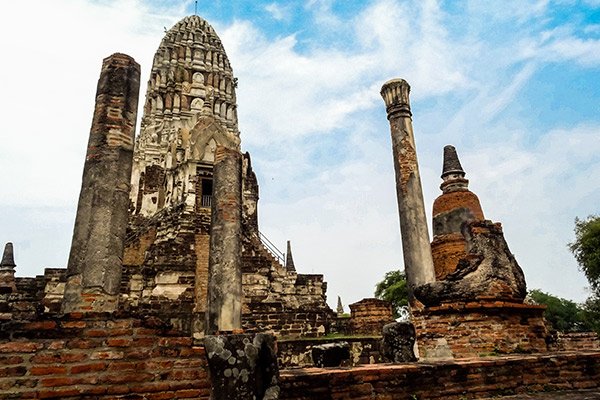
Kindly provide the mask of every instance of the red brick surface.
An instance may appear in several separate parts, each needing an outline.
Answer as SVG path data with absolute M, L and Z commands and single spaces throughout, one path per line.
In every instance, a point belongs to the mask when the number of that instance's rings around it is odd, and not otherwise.
M 28 398 L 49 399 L 77 399 L 82 398 L 105 399 L 124 398 L 147 399 L 208 399 L 209 387 L 203 348 L 194 346 L 190 337 L 166 337 L 160 330 L 143 327 L 141 321 L 128 318 L 106 320 L 106 316 L 99 315 L 85 319 L 44 321 L 33 326 L 25 324 L 15 331 L 21 336 L 32 338 L 26 339 L 0 340 L 0 399 L 24 399 Z M 52 337 L 63 337 L 62 341 Z
M 417 340 L 421 356 L 432 356 L 440 351 L 440 340 L 451 351 L 454 357 L 474 357 L 492 354 L 531 352 L 535 353 L 548 351 L 546 340 L 548 335 L 543 317 L 545 306 L 540 306 L 499 301 L 482 301 L 478 302 L 443 304 L 437 307 L 431 307 L 415 311 L 413 320 L 417 333 Z
M 408 364 L 367 365 L 350 369 L 322 369 L 314 368 L 283 371 L 281 375 L 282 400 L 337 399 L 369 400 L 374 399 L 444 399 L 453 400 L 474 399 L 504 395 L 557 390 L 580 390 L 598 387 L 600 380 L 600 352 L 564 353 L 495 357 L 438 362 L 423 362 Z

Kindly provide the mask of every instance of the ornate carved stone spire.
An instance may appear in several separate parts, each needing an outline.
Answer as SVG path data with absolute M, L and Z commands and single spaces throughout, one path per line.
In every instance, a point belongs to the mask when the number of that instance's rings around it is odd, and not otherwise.
M 2 259 L 0 263 L 0 293 L 11 293 L 16 291 L 16 286 L 14 277 L 16 264 L 14 262 L 13 245 L 11 242 L 6 243 Z
M 288 239 L 287 243 L 286 258 L 285 266 L 288 271 L 296 271 L 294 263 L 293 258 L 291 247 L 291 243 Z
M 239 136 L 234 75 L 220 39 L 210 24 L 196 14 L 184 18 L 173 26 L 166 34 L 155 54 L 147 90 L 140 132 L 136 141 L 130 198 L 135 213 L 148 218 L 165 208 L 171 208 L 185 202 L 187 211 L 194 211 L 196 203 L 196 166 L 200 164 L 205 167 L 213 164 L 215 144 L 239 148 Z

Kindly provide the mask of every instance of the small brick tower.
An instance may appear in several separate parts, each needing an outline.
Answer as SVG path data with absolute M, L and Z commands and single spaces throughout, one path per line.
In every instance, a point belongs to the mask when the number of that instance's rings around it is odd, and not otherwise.
M 462 168 L 455 147 L 447 144 L 444 148 L 443 170 L 441 177 L 443 181 L 440 187 L 443 193 L 435 200 L 433 207 L 433 240 L 431 244 L 436 280 L 441 280 L 455 270 L 459 259 L 466 255 L 466 241 L 461 232 L 462 223 L 478 220 L 484 220 L 484 215 L 478 197 L 468 189 L 468 181 L 465 177 L 465 172 Z
M 468 189 L 468 182 L 454 147 L 449 145 L 444 147 L 444 154 L 441 189 L 443 193 L 435 200 L 433 207 L 433 240 L 431 244 L 436 280 L 416 287 L 414 293 L 416 298 L 425 306 L 421 309 L 412 308 L 420 356 L 427 358 L 452 358 L 471 357 L 487 353 L 541 352 L 547 350 L 546 339 L 547 333 L 543 317 L 544 306 L 525 304 L 523 300 L 527 292 L 524 273 L 509 248 L 504 236 L 501 224 L 485 219 L 478 197 Z

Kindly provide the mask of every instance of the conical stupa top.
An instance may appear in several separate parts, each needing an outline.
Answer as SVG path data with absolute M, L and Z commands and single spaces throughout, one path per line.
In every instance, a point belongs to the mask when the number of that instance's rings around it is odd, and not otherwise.
M 462 167 L 459 160 L 455 147 L 451 145 L 447 145 L 444 147 L 443 168 L 441 177 L 443 178 L 451 174 L 462 174 L 464 177 L 465 173 Z
M 343 304 L 342 303 L 341 298 L 338 294 L 337 303 L 337 308 L 336 310 L 337 314 L 343 314 L 344 312 Z
M 285 266 L 288 271 L 295 271 L 295 267 L 292 254 L 291 247 L 291 243 L 288 239 L 287 244 L 286 257 L 286 261 Z
M 187 126 L 186 122 L 194 123 L 194 116 L 202 112 L 206 99 L 210 96 L 209 104 L 213 109 L 214 116 L 232 133 L 238 134 L 235 89 L 236 84 L 231 66 L 221 41 L 214 29 L 208 22 L 195 14 L 184 18 L 167 31 L 155 55 L 148 84 L 140 134 L 142 139 L 162 129 L 161 141 L 175 140 L 169 132 Z
M 3 255 L 2 260 L 0 263 L 0 267 L 7 267 L 14 268 L 16 265 L 14 261 L 13 245 L 11 242 L 7 242 L 9 243 L 6 243 Z

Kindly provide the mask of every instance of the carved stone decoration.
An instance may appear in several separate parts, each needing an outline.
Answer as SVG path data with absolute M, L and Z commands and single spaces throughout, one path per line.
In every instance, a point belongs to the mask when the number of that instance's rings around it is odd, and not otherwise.
M 185 18 L 173 26 L 166 34 L 155 55 L 149 81 L 139 137 L 136 143 L 131 185 L 130 200 L 134 206 L 134 214 L 148 219 L 165 209 L 171 209 L 181 202 L 191 204 L 196 201 L 187 194 L 194 191 L 195 163 L 213 164 L 213 150 L 204 151 L 212 138 L 217 145 L 238 149 L 240 143 L 237 117 L 234 113 L 226 114 L 227 106 L 235 107 L 236 101 L 235 91 L 226 94 L 221 88 L 221 82 L 233 81 L 233 72 L 221 42 L 213 28 L 199 16 L 194 15 Z M 165 177 L 152 191 L 145 187 L 140 187 L 140 178 L 153 165 L 157 165 L 165 170 Z M 167 201 L 153 201 L 169 189 L 165 184 L 176 179 L 175 175 L 182 175 L 183 185 L 190 190 L 181 192 L 179 196 L 169 196 Z M 177 163 L 174 154 L 168 166 L 164 154 L 171 152 L 170 145 L 176 141 L 172 132 L 187 131 L 196 136 L 180 138 L 185 152 L 177 153 Z M 180 48 L 187 48 L 194 44 L 194 62 L 190 62 L 187 52 L 174 50 Z M 217 72 L 210 61 L 219 59 Z M 204 63 L 204 56 L 212 58 Z
M 415 326 L 410 322 L 404 321 L 402 322 L 394 322 L 384 325 L 382 332 L 382 353 L 385 358 L 391 362 L 397 363 L 404 362 L 411 362 L 418 361 L 414 353 L 414 347 L 416 335 Z
M 513 255 L 510 251 L 504 237 L 500 223 L 485 220 L 465 223 L 462 229 L 462 233 L 467 242 L 467 255 L 459 260 L 456 270 L 447 276 L 444 280 L 427 283 L 416 288 L 415 297 L 428 307 L 450 302 L 464 302 L 484 300 L 503 301 L 522 303 L 526 295 L 526 284 L 523 272 Z
M 206 336 L 204 341 L 210 374 L 210 378 L 212 389 L 211 400 L 245 400 L 249 399 L 266 400 L 275 400 L 279 398 L 280 389 L 278 385 L 279 373 L 277 359 L 275 339 L 273 335 L 259 333 L 255 335 L 249 334 L 241 334 Z
M 190 132 L 190 141 L 191 151 L 190 158 L 196 161 L 201 161 L 211 157 L 206 154 L 207 147 L 213 142 L 217 145 L 233 149 L 239 149 L 240 143 L 239 137 L 231 134 L 220 124 L 212 117 L 200 117 Z M 214 150 L 216 146 L 214 147 L 211 161 L 214 161 Z

